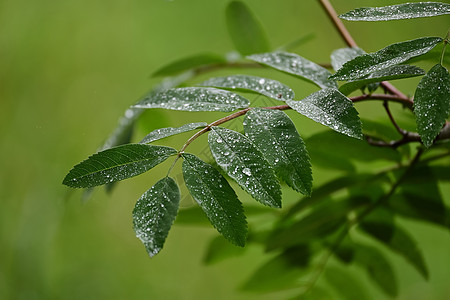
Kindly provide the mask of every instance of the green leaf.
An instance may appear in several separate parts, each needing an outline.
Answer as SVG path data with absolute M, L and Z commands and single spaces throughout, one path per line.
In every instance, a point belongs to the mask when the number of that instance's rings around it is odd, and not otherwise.
M 170 127 L 157 129 L 151 132 L 144 137 L 140 142 L 142 144 L 150 143 L 154 141 L 181 133 L 187 132 L 198 128 L 207 126 L 207 123 L 203 122 L 199 122 L 197 123 L 189 123 L 179 127 L 173 128 L 175 127 Z
M 201 66 L 215 64 L 221 64 L 226 62 L 224 58 L 218 55 L 207 53 L 202 53 L 204 54 L 199 54 L 180 59 L 173 62 L 159 69 L 152 74 L 153 77 L 160 76 L 169 76 L 177 74 L 187 70 Z
M 321 239 L 337 230 L 346 223 L 346 216 L 351 208 L 347 203 L 336 203 L 328 200 L 327 203 L 324 203 L 299 220 L 294 222 L 285 228 L 279 228 L 273 231 L 267 241 L 266 251 L 271 251 L 276 249 L 288 247 L 300 244 L 309 243 L 317 239 Z
M 229 34 L 236 48 L 242 55 L 246 55 L 255 53 L 266 52 L 270 50 L 269 43 L 261 25 L 252 13 L 246 4 L 240 1 L 231 1 L 226 8 L 226 21 Z
M 279 51 L 275 52 L 250 55 L 246 58 L 257 62 L 288 73 L 299 76 L 312 82 L 322 88 L 337 88 L 337 83 L 329 78 L 331 74 L 328 70 L 296 54 L 286 52 Z
M 356 90 L 360 89 L 369 84 L 383 81 L 387 81 L 408 78 L 424 75 L 425 71 L 418 67 L 409 65 L 395 65 L 389 67 L 385 69 L 379 70 L 372 73 L 359 79 L 354 80 L 347 83 L 343 85 L 339 88 L 340 92 L 347 95 Z
M 404 179 L 397 193 L 392 196 L 386 204 L 393 212 L 409 218 L 429 222 L 448 228 L 450 224 L 448 222 L 450 215 L 450 210 L 446 206 L 438 184 L 440 177 L 436 176 L 441 172 L 448 174 L 448 166 L 446 167 L 434 166 L 428 166 L 419 166 L 409 171 L 407 175 Z M 401 176 L 399 173 L 397 176 Z
M 159 181 L 150 189 L 143 194 L 138 200 L 133 211 L 133 224 L 136 235 L 143 243 L 150 257 L 156 255 L 162 249 L 172 224 L 176 217 L 180 200 L 180 193 L 176 183 L 171 177 L 165 177 Z
M 285 215 L 283 219 L 288 219 L 321 201 L 326 201 L 324 198 L 329 196 L 334 193 L 343 189 L 356 185 L 365 185 L 367 181 L 371 180 L 371 181 L 375 180 L 374 176 L 370 174 L 353 174 L 346 176 L 342 176 L 329 181 L 318 187 L 315 187 L 314 191 L 310 197 L 306 197 L 300 201 L 296 202 L 293 206 L 291 206 Z
M 230 258 L 242 255 L 245 253 L 247 248 L 238 247 L 230 243 L 221 236 L 217 236 L 216 238 L 212 239 L 207 249 L 203 260 L 206 265 L 210 265 L 224 260 Z
M 185 111 L 220 111 L 229 112 L 241 108 L 245 108 L 249 106 L 249 101 L 241 96 L 231 92 L 214 88 L 194 87 L 187 87 L 183 88 L 176 88 L 154 94 L 153 93 L 134 105 L 134 107 L 150 109 L 148 108 L 160 108 Z
M 286 249 L 284 252 L 271 259 L 255 271 L 253 275 L 249 278 L 241 288 L 243 291 L 264 292 L 276 291 L 293 288 L 297 288 L 302 285 L 300 279 L 306 275 L 310 270 L 308 267 L 310 256 L 310 252 L 308 247 L 301 244 L 300 246 Z
M 277 179 L 270 165 L 259 150 L 243 135 L 239 133 L 225 128 L 217 127 L 213 127 L 208 137 L 208 140 L 212 154 L 220 167 L 244 189 L 249 194 L 258 201 L 265 205 L 273 207 L 281 207 L 281 190 Z
M 359 56 L 347 62 L 334 74 L 329 78 L 335 80 L 353 80 L 358 79 L 376 71 L 388 68 L 388 67 L 402 63 L 413 57 L 425 54 L 438 44 L 442 42 L 442 38 L 438 37 L 426 37 L 398 43 L 390 45 L 376 52 Z
M 133 108 L 128 108 L 125 113 L 119 120 L 119 124 L 108 138 L 100 148 L 100 150 L 103 150 L 117 146 L 129 143 L 131 140 L 132 134 L 134 127 L 135 122 L 139 117 L 143 111 L 141 109 Z
M 230 76 L 212 78 L 199 84 L 201 86 L 209 86 L 221 88 L 235 89 L 248 90 L 267 96 L 274 99 L 283 101 L 288 100 L 292 100 L 294 97 L 294 93 L 292 89 L 276 80 L 259 77 L 255 76 L 243 75 L 234 75 Z
M 417 18 L 437 16 L 446 14 L 450 14 L 450 4 L 435 2 L 420 2 L 416 3 L 407 3 L 381 7 L 364 7 L 353 10 L 339 16 L 342 19 L 352 21 L 380 21 L 395 20 Z
M 413 238 L 404 230 L 400 227 L 392 222 L 387 222 L 373 218 L 369 220 L 364 221 L 360 224 L 360 228 L 373 237 L 383 243 L 393 251 L 404 257 L 425 279 L 428 279 L 428 270 L 421 252 Z
M 211 224 L 204 212 L 198 205 L 196 205 L 191 207 L 179 210 L 175 223 L 177 226 L 178 224 L 183 225 L 202 226 L 202 227 L 206 226 L 210 228 Z
M 361 139 L 363 138 L 361 123 L 356 110 L 353 106 L 351 100 L 335 89 L 324 89 L 310 95 L 306 98 L 300 101 L 285 101 L 289 106 L 298 112 L 307 117 L 336 131 L 354 138 Z
M 366 54 L 366 52 L 358 47 L 353 47 L 351 48 L 342 48 L 334 50 L 331 55 L 331 64 L 334 70 L 336 71 L 340 69 L 346 62 L 351 60 L 358 56 L 360 56 Z
M 354 248 L 355 251 L 354 258 L 355 263 L 361 266 L 367 273 L 371 280 L 375 283 L 387 294 L 393 297 L 396 297 L 398 293 L 398 286 L 396 276 L 392 267 L 389 261 L 385 257 L 377 248 L 358 244 Z
M 324 131 L 313 135 L 304 141 L 308 146 L 311 158 L 311 159 L 316 164 L 315 159 L 320 162 L 320 156 L 328 156 L 332 159 L 339 161 L 352 160 L 364 162 L 377 161 L 384 161 L 401 162 L 401 157 L 397 151 L 391 148 L 379 147 L 374 147 L 368 144 L 366 141 L 354 139 L 332 131 Z M 329 150 L 332 146 L 332 150 L 330 154 Z M 349 158 L 349 152 L 353 153 Z
M 366 290 L 357 278 L 356 278 L 340 268 L 332 266 L 327 266 L 325 271 L 324 276 L 327 281 L 333 288 L 336 293 L 342 296 L 342 299 L 346 299 L 349 300 L 353 299 L 357 300 L 364 299 L 370 299 Z
M 448 70 L 438 63 L 424 76 L 417 87 L 414 98 L 414 112 L 416 116 L 417 130 L 425 146 L 428 147 L 432 145 L 433 141 L 439 133 L 447 118 L 450 112 L 450 76 Z
M 125 179 L 138 175 L 147 171 L 167 159 L 168 157 L 177 153 L 175 149 L 169 147 L 138 144 L 128 144 L 105 150 L 93 155 L 86 160 L 73 167 L 73 169 L 68 173 L 63 182 L 65 185 L 76 188 L 81 188 L 92 187 Z
M 236 245 L 244 247 L 247 233 L 247 224 L 242 205 L 238 199 L 234 191 L 223 176 L 213 167 L 191 154 L 183 154 L 184 161 L 182 167 L 184 180 L 187 188 L 194 199 L 204 211 L 211 223 L 223 236 Z
M 304 143 L 297 131 L 294 124 L 291 120 L 284 112 L 277 110 L 268 110 L 255 108 L 247 113 L 244 122 L 244 132 L 263 154 L 268 161 L 273 167 L 277 175 L 291 187 L 297 191 L 310 196 L 312 186 L 311 165 L 309 161 L 309 156 Z

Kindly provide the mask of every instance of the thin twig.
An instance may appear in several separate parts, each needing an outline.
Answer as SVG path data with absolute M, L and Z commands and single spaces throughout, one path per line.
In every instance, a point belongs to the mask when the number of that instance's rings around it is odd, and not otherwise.
M 351 96 L 350 100 L 355 103 L 357 102 L 369 100 L 379 100 L 386 101 L 395 102 L 403 104 L 407 107 L 412 110 L 413 108 L 413 101 L 409 98 L 405 96 L 392 95 L 384 94 L 366 94 L 358 96 L 352 97 Z
M 383 103 L 383 105 L 387 114 L 391 122 L 399 133 L 403 136 L 407 135 L 407 132 L 401 128 L 400 127 L 395 120 L 389 108 L 388 101 L 385 100 Z

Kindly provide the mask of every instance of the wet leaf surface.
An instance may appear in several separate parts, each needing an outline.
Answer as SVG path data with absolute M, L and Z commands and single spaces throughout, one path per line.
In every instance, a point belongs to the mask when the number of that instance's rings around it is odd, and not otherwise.
M 214 88 L 196 87 L 188 87 L 184 88 L 176 88 L 150 95 L 134 105 L 134 107 L 150 109 L 148 108 L 161 108 L 173 110 L 188 111 L 220 111 L 229 112 L 241 108 L 245 108 L 249 106 L 249 101 L 241 96 L 231 92 Z
M 236 89 L 249 90 L 269 97 L 274 99 L 283 101 L 288 100 L 292 100 L 294 97 L 294 93 L 292 89 L 276 80 L 254 76 L 244 75 L 234 75 L 230 76 L 212 78 L 199 84 L 201 86 L 208 86 L 220 88 Z
M 169 147 L 138 144 L 128 144 L 104 150 L 93 155 L 86 160 L 73 167 L 73 168 L 65 178 L 62 184 L 77 188 L 83 188 L 92 187 L 125 179 L 138 175 L 147 171 L 167 159 L 168 157 L 177 153 L 175 149 Z
M 175 181 L 169 177 L 165 177 L 159 181 L 150 189 L 141 196 L 138 200 L 133 211 L 133 224 L 136 235 L 143 243 L 150 257 L 156 255 L 162 249 L 171 227 L 176 217 L 180 200 L 180 194 L 179 189 Z
M 305 116 L 334 130 L 343 134 L 359 139 L 363 137 L 360 120 L 358 114 L 351 101 L 336 89 L 324 89 L 314 93 L 300 101 L 285 101 L 291 108 Z
M 407 3 L 381 7 L 364 7 L 353 10 L 339 16 L 342 19 L 352 21 L 380 21 L 395 20 L 416 18 L 429 17 L 450 14 L 450 4 L 438 2 L 419 2 L 417 3 Z
M 212 166 L 204 162 L 194 155 L 185 153 L 183 156 L 183 175 L 187 188 L 194 199 L 204 211 L 211 223 L 223 236 L 234 244 L 243 247 L 245 244 L 247 232 L 247 224 L 242 205 L 234 191 L 224 177 Z
M 265 205 L 273 207 L 281 207 L 281 192 L 279 183 L 272 168 L 263 155 L 245 136 L 237 132 L 221 127 L 213 127 L 208 136 L 208 140 L 212 154 L 220 167 L 246 191 L 255 199 Z
M 278 51 L 268 53 L 256 54 L 248 56 L 247 58 L 254 61 L 291 74 L 299 76 L 312 82 L 322 88 L 337 88 L 337 83 L 329 78 L 331 74 L 328 70 L 296 54 L 292 53 Z

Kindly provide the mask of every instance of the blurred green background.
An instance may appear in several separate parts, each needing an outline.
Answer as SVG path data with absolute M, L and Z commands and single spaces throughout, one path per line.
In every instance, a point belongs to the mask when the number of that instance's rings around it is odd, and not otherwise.
M 151 260 L 132 230 L 131 212 L 138 197 L 166 173 L 167 165 L 162 165 L 151 172 L 119 184 L 111 196 L 98 188 L 89 202 L 81 201 L 82 192 L 68 190 L 60 183 L 72 166 L 93 153 L 113 129 L 124 110 L 159 81 L 148 76 L 166 63 L 197 53 L 210 52 L 225 54 L 234 49 L 226 31 L 224 11 L 228 0 L 205 1 L 197 0 L 132 0 L 126 1 L 74 0 L 54 1 L 0 0 L 0 169 L 0 299 L 281 299 L 290 293 L 257 295 L 238 292 L 238 286 L 266 259 L 261 248 L 250 246 L 245 255 L 206 267 L 202 262 L 208 242 L 218 234 L 210 227 L 174 226 L 162 252 Z M 344 45 L 316 1 L 287 0 L 283 1 L 251 0 L 245 1 L 261 21 L 274 48 L 313 33 L 315 38 L 295 50 L 303 56 L 316 62 L 328 62 L 330 51 Z M 450 292 L 448 284 L 450 239 L 447 231 L 429 225 L 410 223 L 411 229 L 422 248 L 431 273 L 430 282 L 425 282 L 402 260 L 392 257 L 400 281 L 401 299 L 448 299 Z M 448 28 L 448 16 L 430 19 L 377 23 L 347 23 L 357 42 L 368 52 L 377 50 L 391 43 L 426 36 L 444 36 Z M 187 113 L 154 110 L 145 116 L 146 123 L 141 122 L 136 133 L 137 141 L 154 128 L 181 125 L 188 122 L 211 121 L 222 114 Z M 361 0 L 335 0 L 334 5 L 339 14 L 361 5 Z M 299 100 L 315 88 L 300 82 L 295 87 Z M 331 174 L 314 169 L 316 184 L 322 182 Z M 415 80 L 397 84 L 411 94 Z M 304 125 L 312 128 L 301 133 L 305 138 L 318 130 L 306 120 Z M 363 5 L 388 5 L 391 1 L 365 1 Z M 200 139 L 191 151 L 202 150 L 205 146 L 205 139 Z M 168 139 L 168 144 L 179 148 L 182 144 L 179 138 Z M 384 295 L 374 290 L 374 299 L 383 299 Z

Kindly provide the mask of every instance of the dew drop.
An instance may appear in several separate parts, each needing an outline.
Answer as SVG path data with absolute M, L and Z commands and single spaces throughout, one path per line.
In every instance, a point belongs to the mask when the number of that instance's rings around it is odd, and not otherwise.
M 250 169 L 248 168 L 244 168 L 242 171 L 245 175 L 250 176 L 252 175 Z

